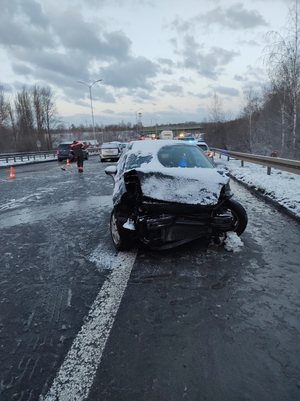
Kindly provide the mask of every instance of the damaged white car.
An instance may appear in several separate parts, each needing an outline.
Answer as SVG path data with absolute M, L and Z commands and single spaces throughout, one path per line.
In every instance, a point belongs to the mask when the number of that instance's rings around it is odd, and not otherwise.
M 231 230 L 240 236 L 246 228 L 248 219 L 246 211 L 241 204 L 231 199 L 232 195 L 230 188 L 228 174 L 215 168 L 207 157 L 196 145 L 174 140 L 165 141 L 159 140 L 151 141 L 134 141 L 129 144 L 127 150 L 123 152 L 117 165 L 110 166 L 105 169 L 106 174 L 114 178 L 113 205 L 110 222 L 111 237 L 115 248 L 120 251 L 129 249 L 135 237 L 153 249 L 165 249 L 174 247 L 201 237 L 207 237 L 219 243 L 220 237 Z

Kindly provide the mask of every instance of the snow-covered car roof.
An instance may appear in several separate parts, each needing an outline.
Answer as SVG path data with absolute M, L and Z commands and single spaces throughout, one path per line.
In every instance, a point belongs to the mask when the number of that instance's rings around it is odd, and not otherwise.
M 217 170 L 199 148 L 194 144 L 173 140 L 164 141 L 160 140 L 154 141 L 134 141 L 130 143 L 127 149 L 120 159 L 118 165 L 118 170 L 115 177 L 114 202 L 117 202 L 126 189 L 122 188 L 124 181 L 124 173 L 134 170 L 137 172 L 140 182 L 143 195 L 156 200 L 188 204 L 214 205 L 218 201 L 222 187 L 229 182 L 229 178 L 225 171 L 221 172 Z M 180 165 L 179 155 L 185 154 L 186 158 L 186 165 Z

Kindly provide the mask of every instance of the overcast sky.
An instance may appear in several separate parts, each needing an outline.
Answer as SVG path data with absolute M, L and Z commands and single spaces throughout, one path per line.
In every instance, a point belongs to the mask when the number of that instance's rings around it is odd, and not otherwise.
M 214 92 L 222 101 L 224 110 L 235 117 L 241 108 L 244 90 L 250 87 L 259 89 L 266 81 L 266 69 L 261 59 L 262 52 L 266 45 L 264 35 L 271 30 L 278 31 L 286 25 L 289 7 L 295 4 L 293 0 L 54 0 L 0 0 L 0 83 L 8 94 L 14 95 L 24 85 L 50 86 L 54 93 L 59 114 L 67 124 L 92 124 L 89 86 L 98 79 L 103 80 L 91 86 L 95 124 L 135 123 L 138 110 L 144 126 L 191 121 L 201 122 L 208 117 L 208 108 L 212 106 Z

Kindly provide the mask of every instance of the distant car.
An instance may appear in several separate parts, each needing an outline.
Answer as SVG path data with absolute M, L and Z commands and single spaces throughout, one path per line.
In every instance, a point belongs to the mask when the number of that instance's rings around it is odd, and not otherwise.
M 120 144 L 117 142 L 111 142 L 107 143 L 103 143 L 100 148 L 100 154 L 99 152 L 100 157 L 100 161 L 102 162 L 110 160 L 118 161 L 120 157 L 121 151 Z
M 201 140 L 199 140 L 195 142 L 200 149 L 205 152 L 209 159 L 213 162 L 214 162 L 213 152 L 211 151 L 209 147 L 205 141 L 200 139 Z
M 129 249 L 136 237 L 143 243 L 153 249 L 168 249 L 202 237 L 212 238 L 217 242 L 229 231 L 234 231 L 238 236 L 243 233 L 247 225 L 247 213 L 241 204 L 231 199 L 232 195 L 229 183 L 230 179 L 227 172 L 215 167 L 197 145 L 175 140 L 159 141 L 132 141 L 122 153 L 118 163 L 105 168 L 105 173 L 114 178 L 113 203 L 113 208 L 110 221 L 111 238 L 116 249 L 120 251 Z
M 63 142 L 59 144 L 56 152 L 58 161 L 60 162 L 64 160 L 69 159 L 69 161 L 71 161 L 75 160 L 74 155 L 70 152 L 71 144 L 74 142 L 72 141 L 70 142 Z M 83 152 L 85 161 L 86 159 L 87 161 L 89 157 L 89 153 L 87 149 L 84 149 Z
M 113 143 L 118 144 L 118 145 L 121 150 L 121 151 L 125 148 L 127 147 L 128 143 L 129 142 L 123 142 L 115 141 L 110 142 Z
M 121 150 L 122 152 L 122 150 L 127 148 L 128 144 L 127 142 L 121 142 L 119 145 L 119 146 Z
M 187 136 L 181 137 L 179 135 L 178 140 L 189 142 L 192 143 L 190 142 L 194 143 L 195 142 L 195 138 L 191 136 Z

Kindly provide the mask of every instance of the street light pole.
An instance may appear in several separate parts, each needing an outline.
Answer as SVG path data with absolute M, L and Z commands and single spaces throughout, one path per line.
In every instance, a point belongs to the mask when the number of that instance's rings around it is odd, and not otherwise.
M 102 143 L 104 143 L 104 137 L 103 126 L 102 122 L 104 119 L 100 121 L 101 125 L 101 129 L 102 139 Z
M 156 126 L 156 139 L 157 137 L 157 121 L 158 117 L 156 118 L 154 118 Z
M 94 84 L 98 82 L 102 81 L 102 79 L 98 79 L 100 80 L 97 80 L 90 85 L 86 84 L 87 83 L 80 81 L 76 81 L 79 83 L 83 84 L 89 88 L 90 98 L 91 107 L 92 121 L 93 130 L 94 138 L 94 146 L 96 146 L 95 128 L 94 121 L 93 107 L 92 100 L 92 93 L 91 89 Z
M 142 110 L 142 108 L 140 108 L 136 110 L 132 109 L 129 109 L 135 112 L 136 118 L 136 127 L 137 137 L 138 135 L 138 129 L 137 116 L 137 112 L 140 110 Z

